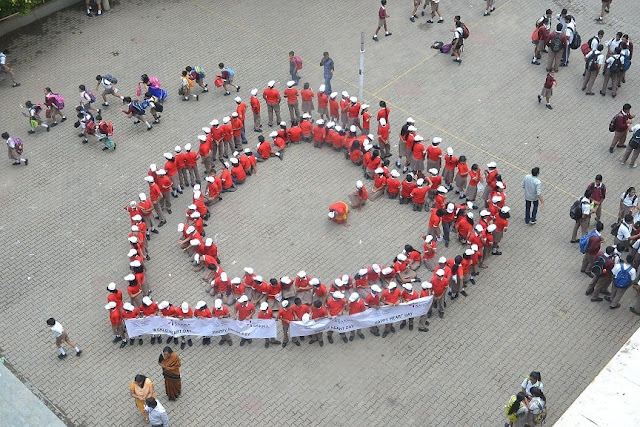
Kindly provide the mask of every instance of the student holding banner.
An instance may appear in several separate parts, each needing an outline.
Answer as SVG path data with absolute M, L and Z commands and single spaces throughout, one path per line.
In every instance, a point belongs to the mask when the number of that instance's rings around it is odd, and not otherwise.
M 260 307 L 260 311 L 257 316 L 258 319 L 273 319 L 273 311 L 269 306 L 269 302 L 262 302 Z M 265 342 L 264 344 L 265 348 L 268 348 L 270 344 L 274 344 L 279 345 L 282 343 L 275 338 L 265 338 Z
M 336 291 L 331 294 L 331 297 L 327 299 L 326 306 L 329 313 L 329 317 L 332 318 L 342 315 L 346 305 L 346 302 L 344 298 L 345 294 L 339 291 Z M 333 331 L 327 331 L 327 337 L 330 344 L 333 344 Z M 347 343 L 348 341 L 347 337 L 345 333 L 340 333 L 343 342 Z M 342 283 L 338 278 L 338 282 Z
M 248 296 L 244 295 L 239 298 L 237 303 L 235 306 L 234 319 L 239 320 L 246 320 L 252 318 L 252 317 L 256 310 L 254 304 L 248 301 Z M 245 342 L 251 343 L 252 339 L 241 338 L 240 346 L 244 346 Z
M 347 305 L 348 314 L 353 315 L 365 311 L 366 307 L 365 308 L 365 303 L 360 297 L 358 293 L 354 292 L 349 296 L 349 301 Z M 360 328 L 356 330 L 350 332 L 349 341 L 353 341 L 356 333 L 360 339 L 366 339 Z
M 281 303 L 281 308 L 278 312 L 276 319 L 282 322 L 283 335 L 282 348 L 285 348 L 289 341 L 289 326 L 291 321 L 294 321 L 294 317 L 295 315 L 293 309 L 289 305 L 289 301 L 285 299 Z M 298 346 L 300 345 L 298 338 L 294 337 L 292 341 Z
M 216 299 L 214 302 L 214 310 L 212 311 L 212 315 L 219 319 L 226 318 L 230 318 L 230 312 L 228 307 L 223 305 L 222 299 Z M 233 343 L 230 334 L 222 335 L 221 339 L 218 344 L 222 345 L 226 342 L 231 347 Z
M 313 305 L 311 309 L 311 316 L 313 320 L 317 320 L 329 317 L 329 315 L 326 308 L 325 308 L 320 300 L 316 300 Z M 321 348 L 324 344 L 323 337 L 323 332 L 319 332 L 321 333 L 313 334 L 309 344 L 312 344 L 318 341 Z
M 397 282 L 390 282 L 387 288 L 382 293 L 380 300 L 383 305 L 398 305 L 400 301 L 400 297 L 401 293 L 397 287 Z M 391 332 L 395 333 L 396 331 L 392 323 L 385 324 L 385 329 L 382 334 L 382 338 L 384 338 Z
M 377 285 L 373 284 L 370 288 L 370 293 L 366 296 L 365 301 L 366 306 L 370 308 L 379 308 L 381 304 L 381 288 Z M 379 330 L 378 326 L 374 326 L 370 328 L 370 332 L 375 336 L 380 336 Z

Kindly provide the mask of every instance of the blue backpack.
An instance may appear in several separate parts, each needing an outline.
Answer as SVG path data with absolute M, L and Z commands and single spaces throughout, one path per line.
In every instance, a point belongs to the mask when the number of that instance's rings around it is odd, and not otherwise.
M 590 237 L 594 236 L 596 235 L 596 231 L 594 228 L 592 231 L 585 235 L 581 237 L 581 238 L 579 242 L 580 253 L 585 254 L 587 250 L 588 244 Z
M 631 278 L 630 271 L 632 267 L 633 266 L 629 266 L 625 271 L 625 269 L 621 267 L 620 271 L 617 273 L 613 281 L 614 285 L 619 288 L 624 288 L 628 287 L 631 282 Z
M 132 101 L 131 106 L 138 111 L 138 115 L 143 115 L 145 112 L 145 108 L 141 103 L 136 101 Z

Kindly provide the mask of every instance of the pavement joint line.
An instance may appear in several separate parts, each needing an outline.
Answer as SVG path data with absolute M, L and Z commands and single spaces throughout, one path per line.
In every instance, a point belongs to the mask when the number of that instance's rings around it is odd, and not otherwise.
M 385 101 L 387 104 L 424 123 L 436 130 L 457 140 L 487 155 L 520 172 L 527 174 L 529 171 L 520 166 L 501 157 L 499 155 L 481 147 L 456 135 L 418 115 L 413 115 L 407 110 L 389 101 Z M 193 4 L 210 14 L 217 17 L 255 37 L 266 42 L 281 51 L 287 52 L 288 50 L 259 33 L 241 24 L 235 20 L 227 16 L 215 11 L 208 7 L 203 5 L 197 0 L 193 0 Z M 372 92 L 364 89 L 363 92 L 379 100 L 383 100 L 383 98 L 377 94 L 431 58 L 438 54 L 434 53 L 424 59 L 376 91 Z M 575 194 L 552 182 L 541 179 L 543 183 L 560 192 L 574 199 L 582 197 Z M 358 89 L 359 85 L 338 76 L 337 80 Z M 604 209 L 602 211 L 609 216 L 617 218 L 618 215 Z M 500 10 L 510 4 L 513 0 L 509 0 L 495 10 Z M 470 26 L 472 28 L 480 24 L 484 20 L 480 19 Z M 314 68 L 321 69 L 321 67 L 312 63 Z
M 425 63 L 430 59 L 436 56 L 438 52 L 436 49 L 436 52 L 429 55 L 414 65 L 409 68 L 404 72 L 394 78 L 386 84 L 374 92 L 372 96 L 376 96 L 385 89 L 393 84 L 417 68 Z M 483 19 L 479 19 L 472 24 L 467 27 L 469 28 L 473 28 L 477 26 L 482 22 L 486 20 Z M 495 9 L 498 11 L 508 5 L 513 0 L 508 0 L 507 2 Z

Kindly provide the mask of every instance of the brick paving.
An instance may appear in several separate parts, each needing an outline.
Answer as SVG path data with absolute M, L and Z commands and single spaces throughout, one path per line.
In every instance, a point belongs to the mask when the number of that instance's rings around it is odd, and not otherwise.
M 578 272 L 580 253 L 569 241 L 572 224 L 567 210 L 597 172 L 603 174 L 609 190 L 605 220 L 610 224 L 617 209 L 616 195 L 635 184 L 632 173 L 608 153 L 608 121 L 639 89 L 634 66 L 616 99 L 584 96 L 580 91 L 582 59 L 573 51 L 569 67 L 560 70 L 550 112 L 535 101 L 544 80 L 544 68 L 530 65 L 532 23 L 547 8 L 572 7 L 584 42 L 603 27 L 607 39 L 620 29 L 635 37 L 639 13 L 630 0 L 616 1 L 603 26 L 592 23 L 598 9 L 588 2 L 497 2 L 498 11 L 483 19 L 482 2 L 442 1 L 445 24 L 409 23 L 410 2 L 389 4 L 391 36 L 372 42 L 378 4 L 360 0 L 327 6 L 289 1 L 253 3 L 160 0 L 154 3 L 118 4 L 101 18 L 86 19 L 79 10 L 67 10 L 1 41 L 15 52 L 10 56 L 23 86 L 16 90 L 0 82 L 3 102 L 0 118 L 3 128 L 25 140 L 29 167 L 0 167 L 0 200 L 4 205 L 1 228 L 5 251 L 0 267 L 4 273 L 2 323 L 14 326 L 0 347 L 15 368 L 78 425 L 142 425 L 126 389 L 135 374 L 146 373 L 163 391 L 157 344 L 119 350 L 112 343 L 106 310 L 106 284 L 114 280 L 124 289 L 127 218 L 121 208 L 147 186 L 142 177 L 150 162 L 162 163 L 162 153 L 176 145 L 194 141 L 201 126 L 232 111 L 234 102 L 214 89 L 197 103 L 177 100 L 178 71 L 188 64 L 202 64 L 211 79 L 220 60 L 234 67 L 244 101 L 251 90 L 275 78 L 281 91 L 288 78 L 287 52 L 292 49 L 304 59 L 302 79 L 317 88 L 323 77 L 317 64 L 326 49 L 337 63 L 333 90 L 357 93 L 359 32 L 366 31 L 365 101 L 375 106 L 379 97 L 389 102 L 394 140 L 401 122 L 411 114 L 425 139 L 438 135 L 458 153 L 481 165 L 495 159 L 508 186 L 507 194 L 513 217 L 499 257 L 494 257 L 466 298 L 450 303 L 445 320 L 434 319 L 428 335 L 404 330 L 383 339 L 372 337 L 346 344 L 265 349 L 256 342 L 246 348 L 195 345 L 182 351 L 183 397 L 174 403 L 159 394 L 175 425 L 196 425 L 205 414 L 222 423 L 277 425 L 496 425 L 504 419 L 503 405 L 531 369 L 541 370 L 550 406 L 549 421 L 554 422 L 637 328 L 639 319 L 628 312 L 633 292 L 627 292 L 618 311 L 589 302 L 584 293 L 588 280 Z M 388 263 L 406 242 L 418 246 L 428 217 L 384 198 L 350 215 L 351 228 L 337 227 L 326 221 L 326 206 L 345 197 L 362 173 L 330 149 L 316 150 L 310 144 L 290 148 L 283 163 L 273 159 L 259 166 L 259 174 L 214 208 L 207 232 L 219 245 L 225 270 L 237 276 L 247 264 L 265 277 L 292 274 L 303 268 L 325 281 L 373 262 Z M 70 120 L 49 132 L 29 136 L 18 105 L 28 99 L 41 101 L 43 86 L 65 95 L 68 115 L 81 82 L 91 86 L 97 73 L 117 75 L 121 91 L 132 94 L 140 73 L 159 76 L 170 95 L 161 123 L 148 133 L 123 118 L 115 102 L 103 115 L 115 124 L 118 150 L 103 154 L 98 143 L 80 144 Z M 176 227 L 188 197 L 181 196 L 167 225 L 151 242 L 147 276 L 156 300 L 212 302 L 176 245 Z M 532 166 L 541 166 L 546 206 L 535 228 L 523 225 L 520 180 Z M 428 48 L 436 40 L 449 41 L 452 16 L 459 12 L 471 30 L 460 65 Z M 85 350 L 83 357 L 59 361 L 44 319 L 54 315 Z M 460 245 L 440 250 L 449 257 L 461 252 Z M 256 134 L 248 132 L 249 143 L 255 147 Z

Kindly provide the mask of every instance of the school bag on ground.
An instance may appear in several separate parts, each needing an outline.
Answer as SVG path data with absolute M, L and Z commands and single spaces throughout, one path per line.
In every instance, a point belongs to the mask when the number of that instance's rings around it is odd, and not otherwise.
M 440 50 L 444 44 L 444 43 L 440 41 L 435 41 L 431 46 L 432 49 Z

